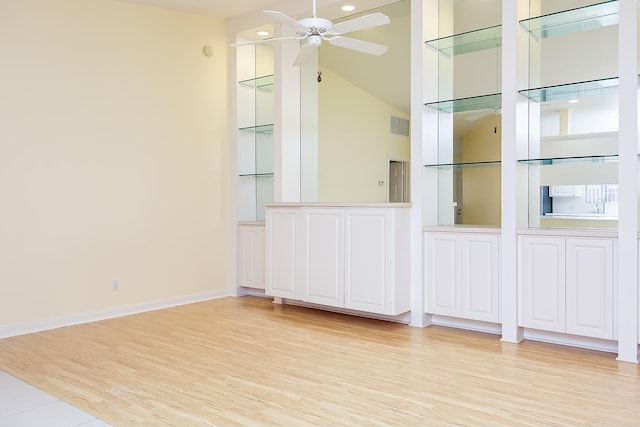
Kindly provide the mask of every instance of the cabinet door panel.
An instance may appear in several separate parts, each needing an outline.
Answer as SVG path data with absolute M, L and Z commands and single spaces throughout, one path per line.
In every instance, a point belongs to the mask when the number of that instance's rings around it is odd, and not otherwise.
M 296 234 L 298 215 L 295 209 L 273 210 L 267 210 L 266 217 L 266 294 L 274 296 L 289 298 L 297 298 L 296 285 L 296 259 L 295 255 L 297 234 Z
M 567 271 L 566 286 L 567 298 L 566 329 L 567 333 L 613 340 L 613 242 L 608 239 L 597 239 L 573 238 L 567 240 Z
M 344 305 L 343 231 L 344 217 L 342 210 L 318 209 L 305 209 L 303 214 L 304 246 L 304 266 L 302 270 L 305 275 L 303 287 L 305 301 L 321 304 L 340 307 Z
M 461 282 L 460 275 L 461 267 L 460 244 L 460 235 L 445 233 L 426 234 L 426 278 L 427 282 L 426 305 L 428 313 L 459 317 L 461 313 Z
M 559 332 L 565 332 L 565 238 L 539 237 L 522 236 L 523 310 L 522 326 L 538 329 Z
M 390 309 L 389 305 L 390 297 L 389 235 L 390 231 L 389 222 L 389 212 L 385 210 L 358 212 L 347 212 L 346 219 L 346 257 L 345 268 L 346 272 L 345 297 L 345 306 L 348 308 L 386 314 Z
M 499 312 L 498 308 L 499 296 L 499 236 L 485 235 L 463 235 L 461 247 L 462 253 L 462 314 L 464 318 L 475 320 L 491 322 L 499 322 Z
M 265 231 L 264 227 L 256 226 L 240 226 L 238 237 L 238 281 L 240 286 L 261 289 L 265 289 L 265 239 Z

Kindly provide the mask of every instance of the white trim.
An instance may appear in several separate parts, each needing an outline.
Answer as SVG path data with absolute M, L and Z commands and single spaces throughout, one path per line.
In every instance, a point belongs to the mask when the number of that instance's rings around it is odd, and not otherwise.
M 70 326 L 140 313 L 183 305 L 206 301 L 231 296 L 228 290 L 223 290 L 178 297 L 162 300 L 154 301 L 131 305 L 123 306 L 95 312 L 78 314 L 11 325 L 0 327 L 0 339 Z

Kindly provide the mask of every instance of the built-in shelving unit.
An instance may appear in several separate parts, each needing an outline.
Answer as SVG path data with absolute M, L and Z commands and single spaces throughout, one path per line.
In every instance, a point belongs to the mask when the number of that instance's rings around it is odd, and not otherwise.
M 273 165 L 274 153 L 274 90 L 273 53 L 270 47 L 259 45 L 238 46 L 238 70 L 237 99 L 238 109 L 237 132 L 238 220 L 243 221 L 264 221 L 264 204 L 273 201 L 274 171 Z
M 540 0 L 481 2 L 458 0 L 416 0 L 423 8 L 422 40 L 425 44 L 420 64 L 424 67 L 423 80 L 422 140 L 413 144 L 421 149 L 413 159 L 422 162 L 423 238 L 423 307 L 430 323 L 493 331 L 492 324 L 499 323 L 503 340 L 516 343 L 527 338 L 618 352 L 618 360 L 637 362 L 640 324 L 638 290 L 639 241 L 638 184 L 640 149 L 637 106 L 640 87 L 638 33 L 640 4 L 632 0 Z M 478 214 L 495 207 L 490 216 L 499 218 L 499 229 L 477 220 Z M 493 151 L 488 135 L 496 130 L 500 135 L 500 151 Z M 480 182 L 482 186 L 467 192 L 464 186 Z M 488 185 L 491 172 L 502 177 Z M 498 79 L 498 85 L 491 85 L 490 78 Z M 501 15 L 499 25 L 491 19 Z

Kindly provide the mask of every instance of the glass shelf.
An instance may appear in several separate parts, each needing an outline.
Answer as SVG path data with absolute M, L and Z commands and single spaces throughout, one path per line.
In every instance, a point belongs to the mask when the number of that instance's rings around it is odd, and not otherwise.
M 256 87 L 254 88 L 270 91 L 273 89 L 274 83 L 274 75 L 267 75 L 251 79 L 243 80 L 238 83 L 243 86 L 250 87 Z
M 574 83 L 563 85 L 552 86 L 522 90 L 518 92 L 534 101 L 539 102 L 543 102 L 559 100 L 578 99 L 591 96 L 610 94 L 614 94 L 618 92 L 618 77 Z
M 458 163 L 436 164 L 429 164 L 423 166 L 426 168 L 449 169 L 464 169 L 468 168 L 491 167 L 500 166 L 502 161 L 483 161 L 481 162 L 464 162 Z
M 532 34 L 541 39 L 567 34 L 595 29 L 607 26 L 618 24 L 618 0 L 611 0 L 592 5 L 549 14 L 520 21 L 520 24 Z
M 242 177 L 254 177 L 259 178 L 263 177 L 266 178 L 273 177 L 274 175 L 274 173 L 272 172 L 270 173 L 242 173 L 237 176 Z
M 274 130 L 274 125 L 272 124 L 268 124 L 266 125 L 262 125 L 247 127 L 239 128 L 240 131 L 246 132 L 250 132 L 258 134 L 273 134 Z
M 518 160 L 519 163 L 522 163 L 537 166 L 552 165 L 576 163 L 599 163 L 618 162 L 618 154 L 613 154 L 611 155 L 587 156 L 566 157 L 560 158 L 552 158 L 530 159 Z
M 500 47 L 502 43 L 502 29 L 500 25 L 490 27 L 458 34 L 446 37 L 436 39 L 424 42 L 426 45 L 447 55 L 451 56 Z
M 501 108 L 501 95 L 500 93 L 494 94 L 450 100 L 426 103 L 425 106 L 445 112 L 452 113 L 488 109 L 492 109 L 496 110 Z

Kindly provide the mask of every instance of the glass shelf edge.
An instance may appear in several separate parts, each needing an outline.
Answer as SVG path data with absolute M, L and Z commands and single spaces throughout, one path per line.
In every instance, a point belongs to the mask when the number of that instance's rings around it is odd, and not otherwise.
M 274 175 L 274 173 L 272 172 L 270 173 L 254 173 L 242 174 L 238 174 L 239 177 L 254 177 L 258 178 L 263 177 L 273 177 Z
M 274 125 L 272 124 L 268 124 L 266 125 L 262 125 L 247 127 L 243 127 L 238 129 L 239 131 L 260 134 L 273 134 L 274 130 Z
M 270 74 L 249 79 L 242 80 L 238 82 L 238 84 L 252 87 L 255 86 L 259 87 L 262 86 L 269 86 L 274 84 L 274 74 Z
M 500 47 L 502 44 L 502 39 L 501 24 L 493 26 L 456 34 L 440 38 L 425 41 L 425 45 L 431 48 L 452 56 Z
M 584 97 L 617 93 L 618 89 L 618 77 L 612 77 L 608 78 L 571 83 L 519 90 L 519 93 L 536 102 L 544 102 L 557 100 L 572 99 L 572 98 L 579 99 Z M 606 82 L 609 84 L 604 84 Z
M 617 162 L 619 158 L 619 154 L 611 154 L 607 155 L 585 156 L 565 157 L 547 158 L 525 159 L 519 159 L 517 163 L 524 164 L 535 165 L 539 166 L 564 164 L 573 163 L 596 163 Z
M 501 109 L 501 93 L 492 94 L 441 101 L 427 103 L 423 104 L 427 107 L 433 108 L 440 111 L 451 113 L 480 110 L 489 109 Z
M 473 168 L 495 166 L 501 166 L 501 161 L 497 160 L 495 161 L 471 162 L 465 162 L 434 164 L 427 164 L 422 166 L 426 168 L 445 169 L 456 169 Z
M 618 24 L 618 0 L 610 0 L 590 5 L 542 15 L 518 21 L 526 30 L 540 38 L 546 38 L 594 29 Z

